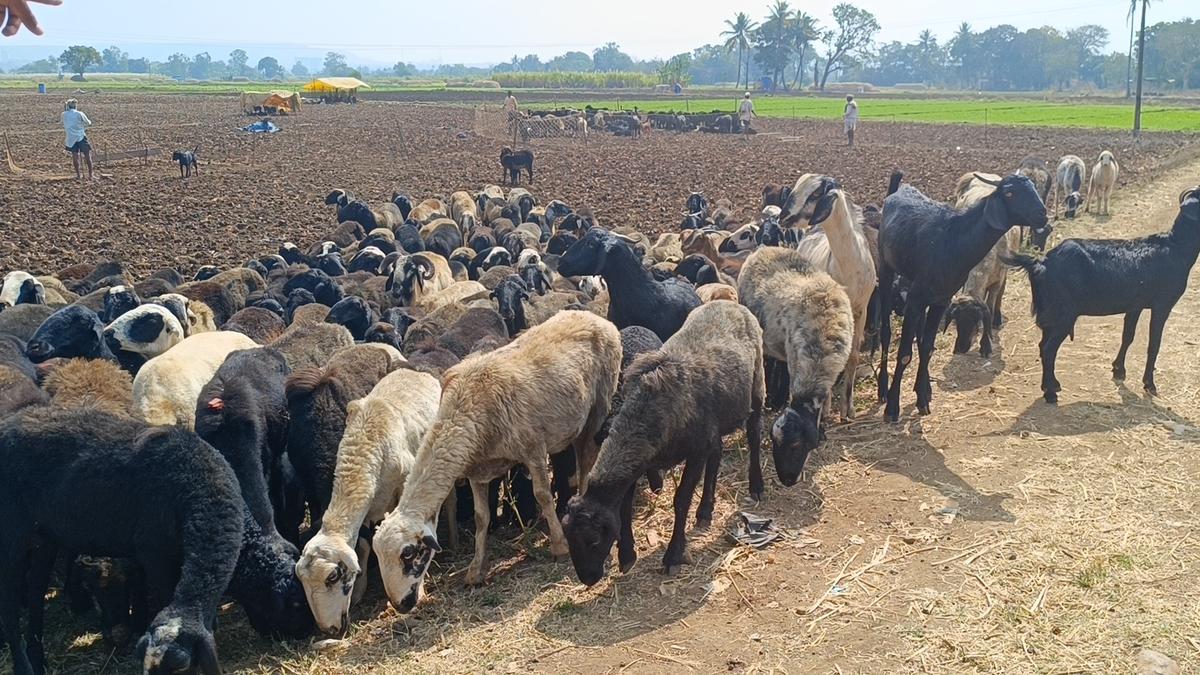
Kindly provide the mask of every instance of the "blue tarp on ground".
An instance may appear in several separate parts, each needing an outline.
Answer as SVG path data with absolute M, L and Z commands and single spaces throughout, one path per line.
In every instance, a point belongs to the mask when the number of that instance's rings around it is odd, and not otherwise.
M 269 120 L 261 120 L 241 128 L 242 131 L 252 133 L 275 133 L 281 131 L 282 129 Z

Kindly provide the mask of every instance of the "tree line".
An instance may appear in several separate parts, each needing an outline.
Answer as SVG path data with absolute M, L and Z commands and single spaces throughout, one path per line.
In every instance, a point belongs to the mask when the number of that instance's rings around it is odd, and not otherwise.
M 234 49 L 225 60 L 214 59 L 207 51 L 192 55 L 177 53 L 162 62 L 132 57 L 115 45 L 101 51 L 82 45 L 69 47 L 58 59 L 44 59 L 19 68 L 17 72 L 67 72 L 81 76 L 88 71 L 160 74 L 180 79 L 215 80 L 241 79 L 264 80 L 301 79 L 316 75 L 374 77 L 431 77 L 543 82 L 550 86 L 583 86 L 575 83 L 602 82 L 606 86 L 625 86 L 630 83 L 730 84 L 750 88 L 752 82 L 773 90 L 823 89 L 831 82 L 859 82 L 887 86 L 900 85 L 994 91 L 1126 87 L 1137 55 L 1132 22 L 1128 50 L 1109 50 L 1110 32 L 1099 25 L 1084 25 L 1064 30 L 1048 26 L 1023 30 L 1004 24 L 979 30 L 964 21 L 944 44 L 928 29 L 911 42 L 876 42 L 880 26 L 874 14 L 846 2 L 834 6 L 828 25 L 782 0 L 776 0 L 759 21 L 743 12 L 726 21 L 719 41 L 664 59 L 638 60 L 610 41 L 589 52 L 571 50 L 544 62 L 536 54 L 517 56 L 489 68 L 450 64 L 423 70 L 402 61 L 385 68 L 350 67 L 344 54 L 328 52 L 320 70 L 313 72 L 298 59 L 289 69 L 270 55 L 253 62 L 245 50 Z M 1145 80 L 1151 92 L 1200 87 L 1200 21 L 1188 19 L 1147 25 L 1145 39 Z M 536 73 L 592 73 L 593 77 L 532 77 Z M 1141 0 L 1130 0 L 1132 17 Z M 628 77 L 598 76 L 613 73 L 629 73 Z

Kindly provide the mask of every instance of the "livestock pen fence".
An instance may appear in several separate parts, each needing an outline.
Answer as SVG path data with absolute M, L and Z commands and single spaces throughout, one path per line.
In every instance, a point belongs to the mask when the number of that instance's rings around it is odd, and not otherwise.
M 514 115 L 502 108 L 487 106 L 479 106 L 474 109 L 473 133 L 478 136 L 500 140 L 515 147 L 528 146 L 533 139 L 565 139 L 576 140 L 586 143 L 587 137 L 587 128 L 583 115 L 559 115 L 547 114 L 543 115 L 519 113 Z

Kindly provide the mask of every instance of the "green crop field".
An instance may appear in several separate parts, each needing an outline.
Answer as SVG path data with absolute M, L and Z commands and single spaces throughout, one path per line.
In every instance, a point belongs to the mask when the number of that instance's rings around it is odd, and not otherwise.
M 1119 129 L 1132 129 L 1133 106 L 1119 104 L 1050 102 L 1030 100 L 1008 100 L 904 99 L 859 97 L 860 117 L 863 121 L 879 120 L 905 122 L 954 123 Z M 843 99 L 835 98 L 757 96 L 754 101 L 757 114 L 769 118 L 840 118 L 843 110 Z M 709 112 L 715 110 L 734 111 L 738 99 L 680 99 L 676 100 L 632 100 L 590 101 L 585 102 L 597 108 L 637 108 L 643 112 Z M 1200 108 L 1167 107 L 1151 102 L 1143 108 L 1143 128 L 1152 131 L 1185 131 L 1200 132 Z M 582 107 L 585 103 L 564 101 L 560 105 Z

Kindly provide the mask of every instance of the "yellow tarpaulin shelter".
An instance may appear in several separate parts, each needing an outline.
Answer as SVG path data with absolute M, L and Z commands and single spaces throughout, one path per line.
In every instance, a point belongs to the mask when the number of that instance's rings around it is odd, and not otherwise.
M 299 93 L 279 89 L 267 92 L 243 92 L 241 96 L 241 103 L 243 112 L 253 112 L 255 108 L 273 108 L 290 113 L 299 112 L 301 104 Z
M 328 93 L 353 92 L 360 88 L 371 88 L 369 85 L 354 77 L 327 77 L 315 79 L 302 89 L 306 92 Z

